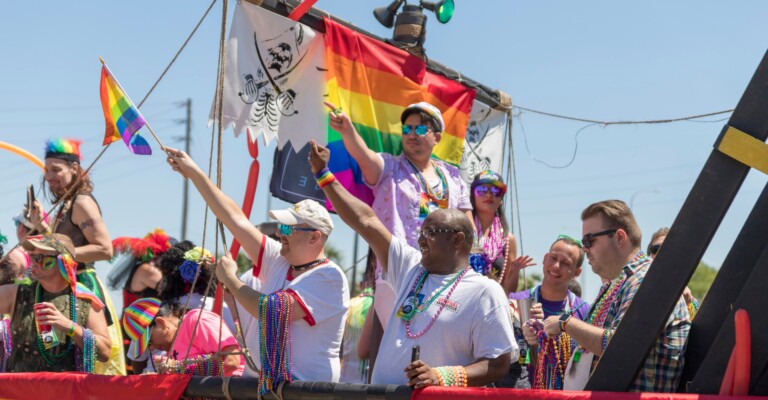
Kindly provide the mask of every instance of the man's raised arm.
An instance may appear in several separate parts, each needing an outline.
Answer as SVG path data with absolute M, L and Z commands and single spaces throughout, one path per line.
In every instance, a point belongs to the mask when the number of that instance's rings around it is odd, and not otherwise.
M 342 220 L 356 232 L 362 236 L 366 242 L 370 245 L 383 268 L 387 269 L 389 245 L 392 239 L 392 235 L 377 217 L 371 207 L 349 193 L 340 183 L 335 180 L 327 169 L 330 152 L 327 148 L 318 145 L 312 140 L 309 161 L 313 172 L 318 179 L 318 183 Z

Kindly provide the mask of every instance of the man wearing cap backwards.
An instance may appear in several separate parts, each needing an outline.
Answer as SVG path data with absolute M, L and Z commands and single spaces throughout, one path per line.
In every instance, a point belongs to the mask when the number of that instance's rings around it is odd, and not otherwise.
M 258 319 L 260 314 L 259 306 L 262 295 L 287 295 L 292 317 L 292 375 L 300 380 L 338 381 L 340 374 L 339 352 L 349 300 L 349 288 L 344 272 L 324 255 L 324 245 L 333 228 L 333 224 L 326 209 L 314 200 L 304 200 L 285 210 L 272 210 L 269 215 L 279 223 L 278 235 L 280 242 L 267 237 L 249 221 L 238 205 L 213 184 L 188 155 L 182 151 L 168 148 L 168 162 L 173 169 L 192 181 L 212 211 L 224 224 L 239 242 L 254 263 L 254 283 L 249 287 L 236 277 L 236 262 L 228 255 L 219 259 L 215 274 L 251 317 L 241 314 L 243 326 L 246 330 L 246 345 L 253 354 L 259 354 L 260 337 L 258 324 L 253 324 L 251 318 Z M 255 372 L 247 369 L 243 376 L 256 376 Z
M 325 105 L 332 110 L 329 118 L 331 127 L 340 133 L 346 149 L 359 165 L 365 181 L 373 189 L 374 197 L 372 208 L 385 227 L 395 236 L 414 248 L 418 248 L 418 232 L 426 216 L 436 209 L 452 208 L 464 211 L 472 222 L 469 191 L 459 175 L 458 169 L 432 157 L 433 149 L 441 139 L 445 126 L 440 109 L 426 102 L 412 104 L 405 108 L 400 117 L 402 128 L 402 154 L 397 156 L 385 153 L 377 153 L 370 149 L 352 124 L 350 117 L 327 101 Z M 391 288 L 378 278 L 374 305 L 384 328 L 393 306 L 394 295 Z
M 407 384 L 416 388 L 434 385 L 455 386 L 484 386 L 507 374 L 511 359 L 518 357 L 518 347 L 515 341 L 507 297 L 501 286 L 473 270 L 468 264 L 468 255 L 473 243 L 474 227 L 464 213 L 454 209 L 438 210 L 428 215 L 418 233 L 419 250 L 414 249 L 390 233 L 370 207 L 352 195 L 328 173 L 318 183 L 333 204 L 339 216 L 368 242 L 384 269 L 384 279 L 394 287 L 396 296 L 396 307 L 385 330 L 373 372 L 372 384 Z M 329 157 L 329 151 L 312 143 L 310 162 L 313 172 L 325 171 Z M 418 345 L 420 349 L 419 360 L 412 361 L 412 348 Z
M 11 313 L 10 334 L 4 337 L 9 340 L 13 350 L 6 366 L 6 372 L 36 372 L 93 371 L 94 357 L 103 362 L 109 359 L 111 342 L 108 332 L 102 303 L 95 295 L 82 285 L 76 285 L 75 274 L 76 264 L 72 258 L 73 244 L 68 237 L 58 234 L 41 236 L 30 236 L 22 244 L 32 258 L 32 276 L 36 281 L 30 284 L 0 286 L 0 313 Z M 59 344 L 48 349 L 44 343 L 48 335 L 42 334 L 38 326 L 49 325 Z M 92 344 L 93 357 L 89 357 L 83 347 Z M 76 304 L 73 308 L 73 298 Z

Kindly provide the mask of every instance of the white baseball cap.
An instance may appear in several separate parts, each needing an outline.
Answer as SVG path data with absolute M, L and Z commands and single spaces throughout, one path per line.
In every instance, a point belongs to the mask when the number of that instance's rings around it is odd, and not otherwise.
M 334 227 L 329 213 L 324 206 L 313 200 L 307 199 L 299 202 L 287 209 L 281 210 L 273 210 L 269 211 L 269 216 L 273 219 L 285 225 L 295 225 L 306 224 L 316 229 L 325 235 L 329 235 Z
M 405 108 L 401 115 L 401 124 L 404 124 L 407 116 L 414 112 L 424 112 L 435 120 L 438 126 L 439 132 L 443 132 L 445 129 L 445 124 L 442 115 L 441 111 L 436 107 L 426 102 L 421 102 L 412 104 Z

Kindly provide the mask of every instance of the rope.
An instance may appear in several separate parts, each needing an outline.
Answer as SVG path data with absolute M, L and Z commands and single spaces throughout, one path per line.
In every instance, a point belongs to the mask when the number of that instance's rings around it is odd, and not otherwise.
M 644 120 L 630 120 L 608 121 L 603 121 L 569 116 L 548 112 L 537 110 L 519 106 L 513 106 L 513 108 L 523 111 L 534 113 L 551 117 L 587 123 L 605 125 L 603 126 L 614 125 L 624 125 L 647 124 L 658 124 L 692 120 L 710 116 L 713 116 L 732 112 L 735 109 L 729 109 L 720 111 L 682 117 L 666 119 Z
M 217 0 L 213 0 L 206 11 L 182 45 L 176 53 L 170 62 L 150 89 L 146 95 L 142 99 L 137 106 L 139 109 L 141 106 L 150 95 L 159 83 L 164 77 L 189 42 L 192 37 L 205 19 L 210 11 L 213 7 Z

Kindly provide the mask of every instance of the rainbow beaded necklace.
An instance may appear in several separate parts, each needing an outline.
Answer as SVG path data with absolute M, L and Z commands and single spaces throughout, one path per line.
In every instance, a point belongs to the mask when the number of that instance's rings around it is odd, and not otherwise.
M 607 284 L 603 285 L 598 295 L 598 299 L 592 307 L 585 322 L 597 327 L 602 328 L 608 315 L 609 310 L 622 288 L 627 278 L 627 274 L 622 271 L 620 276 Z M 579 345 L 573 356 L 573 362 L 578 362 L 582 354 L 589 351 L 581 345 Z M 630 264 L 641 262 L 648 258 L 641 250 L 635 256 L 629 263 Z M 605 335 L 602 336 L 605 340 Z

